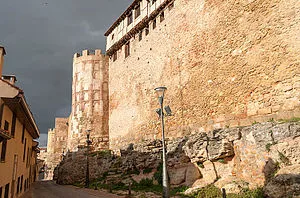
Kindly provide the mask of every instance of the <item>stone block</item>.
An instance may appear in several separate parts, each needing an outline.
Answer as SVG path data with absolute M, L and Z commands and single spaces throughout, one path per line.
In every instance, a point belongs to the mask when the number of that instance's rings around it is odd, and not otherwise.
M 258 109 L 257 113 L 260 115 L 264 115 L 272 113 L 272 109 L 270 107 L 268 108 Z

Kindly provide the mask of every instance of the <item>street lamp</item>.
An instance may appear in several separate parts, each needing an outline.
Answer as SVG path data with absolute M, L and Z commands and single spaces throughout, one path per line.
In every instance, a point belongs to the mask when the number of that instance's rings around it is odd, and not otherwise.
M 162 137 L 163 155 L 163 193 L 163 198 L 168 198 L 170 197 L 169 192 L 168 171 L 167 173 L 167 163 L 166 148 L 165 141 L 164 122 L 163 103 L 165 91 L 168 89 L 165 87 L 159 87 L 154 89 L 156 92 L 157 93 L 160 105 L 160 110 L 157 110 L 155 111 L 160 113 L 160 114 L 162 130 Z
M 91 130 L 86 130 L 87 134 L 87 141 L 86 139 L 87 145 L 86 160 L 86 174 L 85 187 L 88 188 L 89 186 L 89 152 L 90 144 L 92 143 L 90 139 L 90 134 Z

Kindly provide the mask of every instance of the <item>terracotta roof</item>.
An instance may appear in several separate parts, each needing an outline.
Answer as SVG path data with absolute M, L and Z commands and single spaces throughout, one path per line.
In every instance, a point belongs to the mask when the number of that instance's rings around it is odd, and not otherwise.
M 5 49 L 1 44 L 0 47 L 1 48 L 3 49 L 4 55 L 6 55 L 6 53 Z
M 125 10 L 126 11 L 122 13 L 119 17 L 106 32 L 104 35 L 104 36 L 108 36 L 118 25 L 123 19 L 125 19 L 130 12 L 130 11 L 134 9 L 134 7 L 142 0 L 134 0 L 132 4 Z

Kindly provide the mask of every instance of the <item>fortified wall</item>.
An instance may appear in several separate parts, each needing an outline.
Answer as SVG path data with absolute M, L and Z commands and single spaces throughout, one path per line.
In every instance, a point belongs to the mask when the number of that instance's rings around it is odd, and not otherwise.
M 53 129 L 49 129 L 48 134 L 47 152 L 46 157 L 46 162 L 48 169 L 48 179 L 52 178 L 54 168 L 59 164 L 61 160 L 63 155 L 67 152 L 68 130 L 68 118 L 56 118 L 55 121 L 55 128 Z
M 296 0 L 266 0 L 256 1 L 244 0 L 238 1 L 184 0 L 166 1 L 160 0 L 153 3 L 141 2 L 142 19 L 128 19 L 138 9 L 137 5 L 132 5 L 107 32 L 107 53 L 110 57 L 109 64 L 109 131 L 111 142 L 111 148 L 118 148 L 126 145 L 130 142 L 136 142 L 146 139 L 153 139 L 160 138 L 160 123 L 155 112 L 159 105 L 153 89 L 159 86 L 166 86 L 168 90 L 165 97 L 165 104 L 171 106 L 174 116 L 166 118 L 166 131 L 168 137 L 177 137 L 192 133 L 207 131 L 211 129 L 250 125 L 255 122 L 294 117 L 300 117 L 300 41 L 299 36 L 300 2 Z M 135 26 L 125 24 L 132 20 Z M 149 13 L 154 4 L 156 11 Z
M 81 55 L 77 53 L 74 55 L 73 64 L 73 73 L 72 96 L 72 112 L 70 118 L 70 133 L 68 139 L 68 148 L 72 151 L 76 150 L 79 145 L 86 145 L 86 138 L 87 130 L 91 130 L 91 138 L 94 149 L 108 149 L 109 145 L 108 132 L 108 61 L 108 57 L 102 54 L 101 55 L 101 50 L 96 50 L 92 52 L 84 50 Z

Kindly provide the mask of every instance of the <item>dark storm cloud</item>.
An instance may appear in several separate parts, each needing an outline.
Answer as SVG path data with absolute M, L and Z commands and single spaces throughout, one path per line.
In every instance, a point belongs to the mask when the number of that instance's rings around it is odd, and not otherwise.
M 47 1 L 39 0 L 28 0 L 24 1 L 16 0 L 11 0 L 7 1 L 0 1 L 0 44 L 6 47 L 7 54 L 5 58 L 4 70 L 4 74 L 16 74 L 18 81 L 18 85 L 25 91 L 25 95 L 41 131 L 43 134 L 41 138 L 41 145 L 45 145 L 45 139 L 48 128 L 54 127 L 54 118 L 59 116 L 64 118 L 70 114 L 71 101 L 72 63 L 73 54 L 84 49 L 94 49 L 99 48 L 105 51 L 105 40 L 104 33 L 115 20 L 126 8 L 133 0 L 51 0 Z

